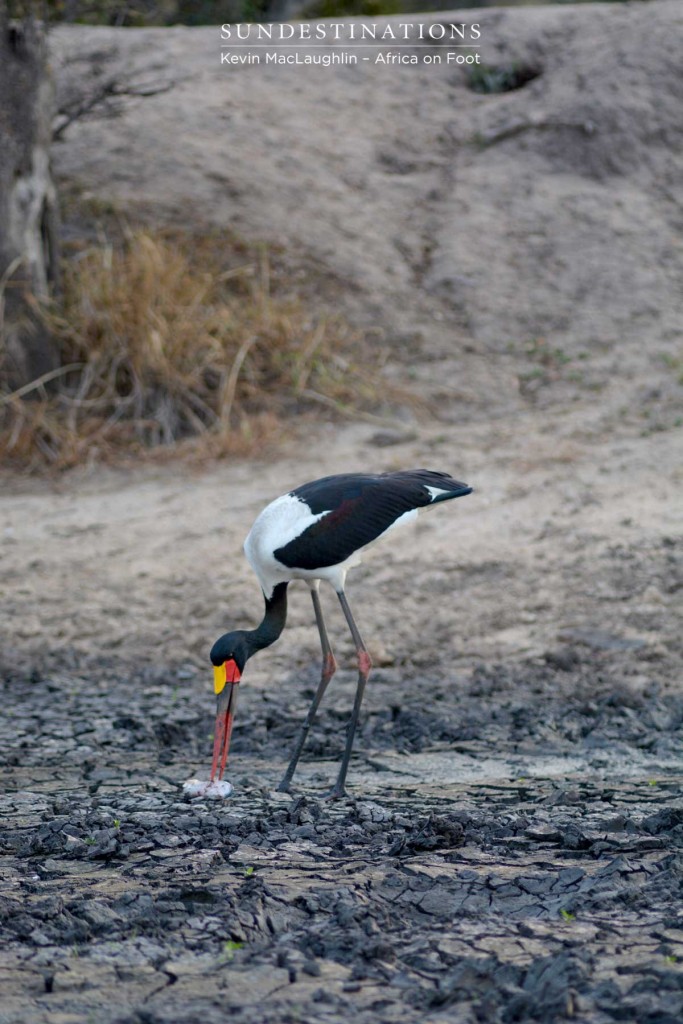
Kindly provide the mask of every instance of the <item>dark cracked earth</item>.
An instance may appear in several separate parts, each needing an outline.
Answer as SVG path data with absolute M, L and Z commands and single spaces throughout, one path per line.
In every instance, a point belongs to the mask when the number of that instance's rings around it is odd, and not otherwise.
M 680 798 L 682 696 L 665 695 L 646 650 L 617 636 L 584 629 L 542 657 L 510 667 L 485 663 L 459 678 L 424 676 L 406 692 L 398 667 L 376 669 L 350 774 L 349 798 L 332 804 L 323 798 L 341 751 L 354 676 L 343 670 L 315 726 L 291 797 L 273 792 L 315 680 L 315 665 L 284 680 L 277 693 L 244 689 L 233 742 L 234 797 L 221 803 L 185 799 L 180 784 L 210 759 L 210 720 L 199 697 L 208 680 L 188 669 L 144 674 L 123 664 L 64 657 L 51 673 L 34 669 L 28 688 L 25 667 L 9 659 L 3 665 L 3 729 L 2 1024 L 72 1022 L 155 1024 L 281 1021 L 578 1021 L 677 1024 L 683 1019 L 683 908 L 680 901 L 683 804 Z M 622 682 L 637 669 L 652 681 L 637 695 Z

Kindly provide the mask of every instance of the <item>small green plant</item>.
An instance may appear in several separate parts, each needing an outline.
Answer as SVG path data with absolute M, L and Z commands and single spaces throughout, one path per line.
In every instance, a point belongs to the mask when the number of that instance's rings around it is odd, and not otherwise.
M 116 818 L 113 823 L 115 828 L 120 828 L 121 823 L 120 819 Z
M 544 370 L 540 367 L 536 367 L 531 370 L 520 374 L 519 376 L 521 381 L 528 381 L 545 378 L 545 374 Z
M 571 357 L 562 349 L 558 347 L 550 348 L 543 337 L 536 337 L 529 340 L 525 347 L 525 354 L 530 358 L 536 360 L 541 364 L 545 366 L 561 366 L 571 361 Z
M 560 915 L 566 922 L 570 922 L 575 920 L 575 915 L 570 912 L 563 907 L 560 911 Z
M 221 958 L 224 962 L 228 962 L 232 961 L 236 952 L 244 947 L 244 943 L 240 941 L 228 940 L 223 945 Z
M 584 383 L 585 379 L 583 371 L 579 370 L 573 370 L 567 375 L 567 379 L 573 383 L 582 384 Z
M 397 14 L 403 10 L 401 0 L 313 0 L 302 13 L 303 19 L 328 18 L 338 18 L 351 16 L 364 17 L 376 17 Z
M 255 871 L 254 867 L 252 866 L 247 866 L 244 871 L 244 876 L 248 878 L 253 876 Z
M 527 340 L 522 349 L 523 355 L 532 365 L 528 368 L 517 373 L 521 393 L 533 398 L 540 386 L 548 385 L 557 380 L 572 380 L 577 383 L 584 383 L 583 374 L 575 370 L 567 372 L 566 368 L 572 361 L 573 357 L 559 347 L 550 347 L 544 337 L 534 337 Z M 515 351 L 514 345 L 509 351 Z
M 467 82 L 468 86 L 472 91 L 482 94 L 496 94 L 515 90 L 520 88 L 539 76 L 541 72 L 540 68 L 516 62 L 510 64 L 495 66 L 481 64 L 475 65 L 468 69 Z

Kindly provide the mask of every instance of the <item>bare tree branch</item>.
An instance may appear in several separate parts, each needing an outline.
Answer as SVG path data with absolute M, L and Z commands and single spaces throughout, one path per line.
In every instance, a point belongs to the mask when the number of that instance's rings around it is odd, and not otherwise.
M 123 99 L 133 97 L 144 98 L 168 92 L 176 85 L 175 79 L 163 82 L 135 83 L 120 76 L 113 76 L 103 81 L 95 83 L 90 91 L 77 95 L 65 102 L 58 108 L 53 129 L 53 140 L 59 140 L 71 125 L 78 120 L 93 117 L 112 117 L 120 115 L 124 106 Z

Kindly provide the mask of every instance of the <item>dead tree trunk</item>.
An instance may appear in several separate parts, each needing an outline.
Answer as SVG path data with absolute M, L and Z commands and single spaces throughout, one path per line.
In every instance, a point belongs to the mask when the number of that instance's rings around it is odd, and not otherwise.
M 53 91 L 47 65 L 45 37 L 42 28 L 35 18 L 29 16 L 20 21 L 9 21 L 6 0 L 0 0 L 0 372 L 11 387 L 18 387 L 54 369 L 58 362 L 57 348 L 35 314 L 31 298 L 46 299 L 58 285 L 58 225 L 56 195 L 50 172 L 49 153 L 53 107 Z

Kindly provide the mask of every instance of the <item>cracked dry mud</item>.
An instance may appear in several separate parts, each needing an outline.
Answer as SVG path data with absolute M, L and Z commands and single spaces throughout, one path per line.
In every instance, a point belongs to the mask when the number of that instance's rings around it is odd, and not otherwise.
M 351 773 L 351 797 L 335 804 L 323 799 L 340 753 L 353 673 L 346 670 L 316 727 L 293 795 L 272 792 L 300 720 L 301 702 L 316 680 L 313 667 L 288 673 L 277 690 L 245 691 L 235 732 L 232 772 L 237 792 L 229 802 L 188 801 L 180 785 L 207 756 L 209 718 L 197 694 L 205 681 L 188 667 L 165 673 L 74 657 L 49 673 L 34 670 L 29 688 L 21 665 L 4 664 L 3 783 L 2 1022 L 72 1022 L 373 1021 L 633 1020 L 673 1024 L 683 1013 L 683 916 L 680 906 L 683 805 L 680 800 L 682 699 L 653 684 L 637 694 L 621 685 L 645 650 L 619 637 L 585 629 L 543 658 L 509 667 L 488 662 L 457 678 L 424 669 L 418 688 L 401 688 L 401 667 L 377 668 Z M 671 546 L 663 546 L 663 564 L 675 569 Z

